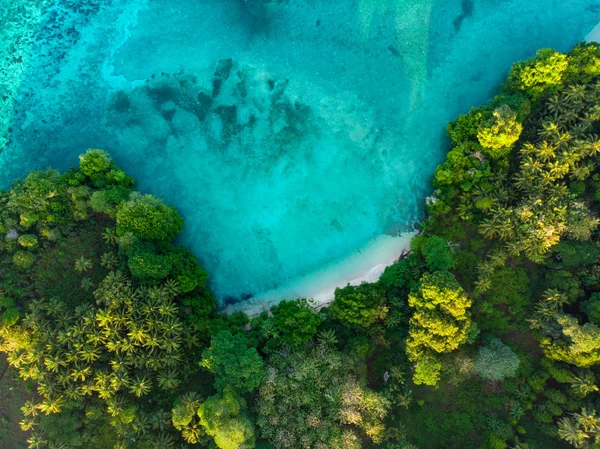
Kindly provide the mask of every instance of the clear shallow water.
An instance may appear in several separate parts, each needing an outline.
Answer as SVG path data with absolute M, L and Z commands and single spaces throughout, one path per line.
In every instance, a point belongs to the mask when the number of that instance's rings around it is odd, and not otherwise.
M 600 21 L 600 2 L 589 0 L 401 0 L 183 0 L 79 1 L 36 2 L 38 15 L 17 33 L 31 38 L 18 48 L 26 57 L 0 72 L 0 84 L 6 92 L 4 131 L 10 139 L 0 156 L 0 185 L 5 186 L 33 168 L 64 167 L 78 163 L 76 156 L 90 146 L 104 148 L 137 180 L 139 189 L 157 194 L 177 206 L 187 221 L 180 241 L 192 249 L 211 274 L 212 286 L 219 297 L 257 295 L 354 253 L 382 234 L 394 234 L 418 220 L 434 168 L 442 158 L 447 144 L 444 132 L 446 121 L 489 97 L 514 60 L 530 57 L 536 49 L 549 46 L 566 51 Z

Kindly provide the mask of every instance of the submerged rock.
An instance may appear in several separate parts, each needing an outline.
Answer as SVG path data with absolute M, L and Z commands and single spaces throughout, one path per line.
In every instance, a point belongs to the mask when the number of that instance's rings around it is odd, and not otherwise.
M 212 98 L 207 94 L 203 92 L 199 92 L 197 96 L 198 103 L 195 112 L 198 117 L 200 121 L 204 121 L 210 109 L 212 102 Z
M 220 60 L 214 73 L 213 85 L 212 98 L 216 98 L 219 94 L 221 90 L 222 83 L 228 79 L 230 75 L 233 64 L 233 59 L 223 59 Z

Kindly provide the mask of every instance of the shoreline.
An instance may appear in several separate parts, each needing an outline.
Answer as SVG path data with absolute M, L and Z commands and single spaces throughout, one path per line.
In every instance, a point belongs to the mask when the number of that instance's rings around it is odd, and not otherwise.
M 250 317 L 254 317 L 265 311 L 269 311 L 272 306 L 284 300 L 291 300 L 301 298 L 307 298 L 314 309 L 319 310 L 333 301 L 335 289 L 349 284 L 355 286 L 365 282 L 376 282 L 384 271 L 386 267 L 396 262 L 403 252 L 410 250 L 410 243 L 417 231 L 403 233 L 396 237 L 385 235 L 376 238 L 371 242 L 351 255 L 322 269 L 287 283 L 278 288 L 262 293 L 248 300 L 224 307 L 222 311 L 229 314 L 237 312 L 244 312 Z
M 600 23 L 599 23 L 585 36 L 584 41 L 587 42 L 600 42 Z

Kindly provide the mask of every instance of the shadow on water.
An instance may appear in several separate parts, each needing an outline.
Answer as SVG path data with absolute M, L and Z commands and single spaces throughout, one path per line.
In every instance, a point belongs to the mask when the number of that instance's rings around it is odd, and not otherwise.
M 460 14 L 453 20 L 453 24 L 457 33 L 459 32 L 465 19 L 471 16 L 473 12 L 474 6 L 474 0 L 462 0 L 461 3 L 462 10 Z

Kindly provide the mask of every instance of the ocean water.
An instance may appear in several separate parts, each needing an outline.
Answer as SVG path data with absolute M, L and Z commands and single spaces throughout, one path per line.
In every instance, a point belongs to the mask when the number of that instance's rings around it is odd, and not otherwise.
M 13 0 L 0 0 L 0 186 L 5 187 L 30 170 L 49 166 L 64 169 L 77 163 L 77 155 L 89 148 L 104 148 L 138 182 L 137 189 L 157 195 L 177 206 L 187 221 L 180 242 L 190 247 L 211 275 L 211 287 L 222 301 L 243 300 L 297 280 L 354 254 L 382 235 L 396 235 L 419 220 L 435 167 L 442 159 L 448 145 L 445 122 L 490 97 L 514 61 L 532 56 L 537 48 L 550 47 L 565 51 L 581 40 L 600 20 L 600 0 Z

